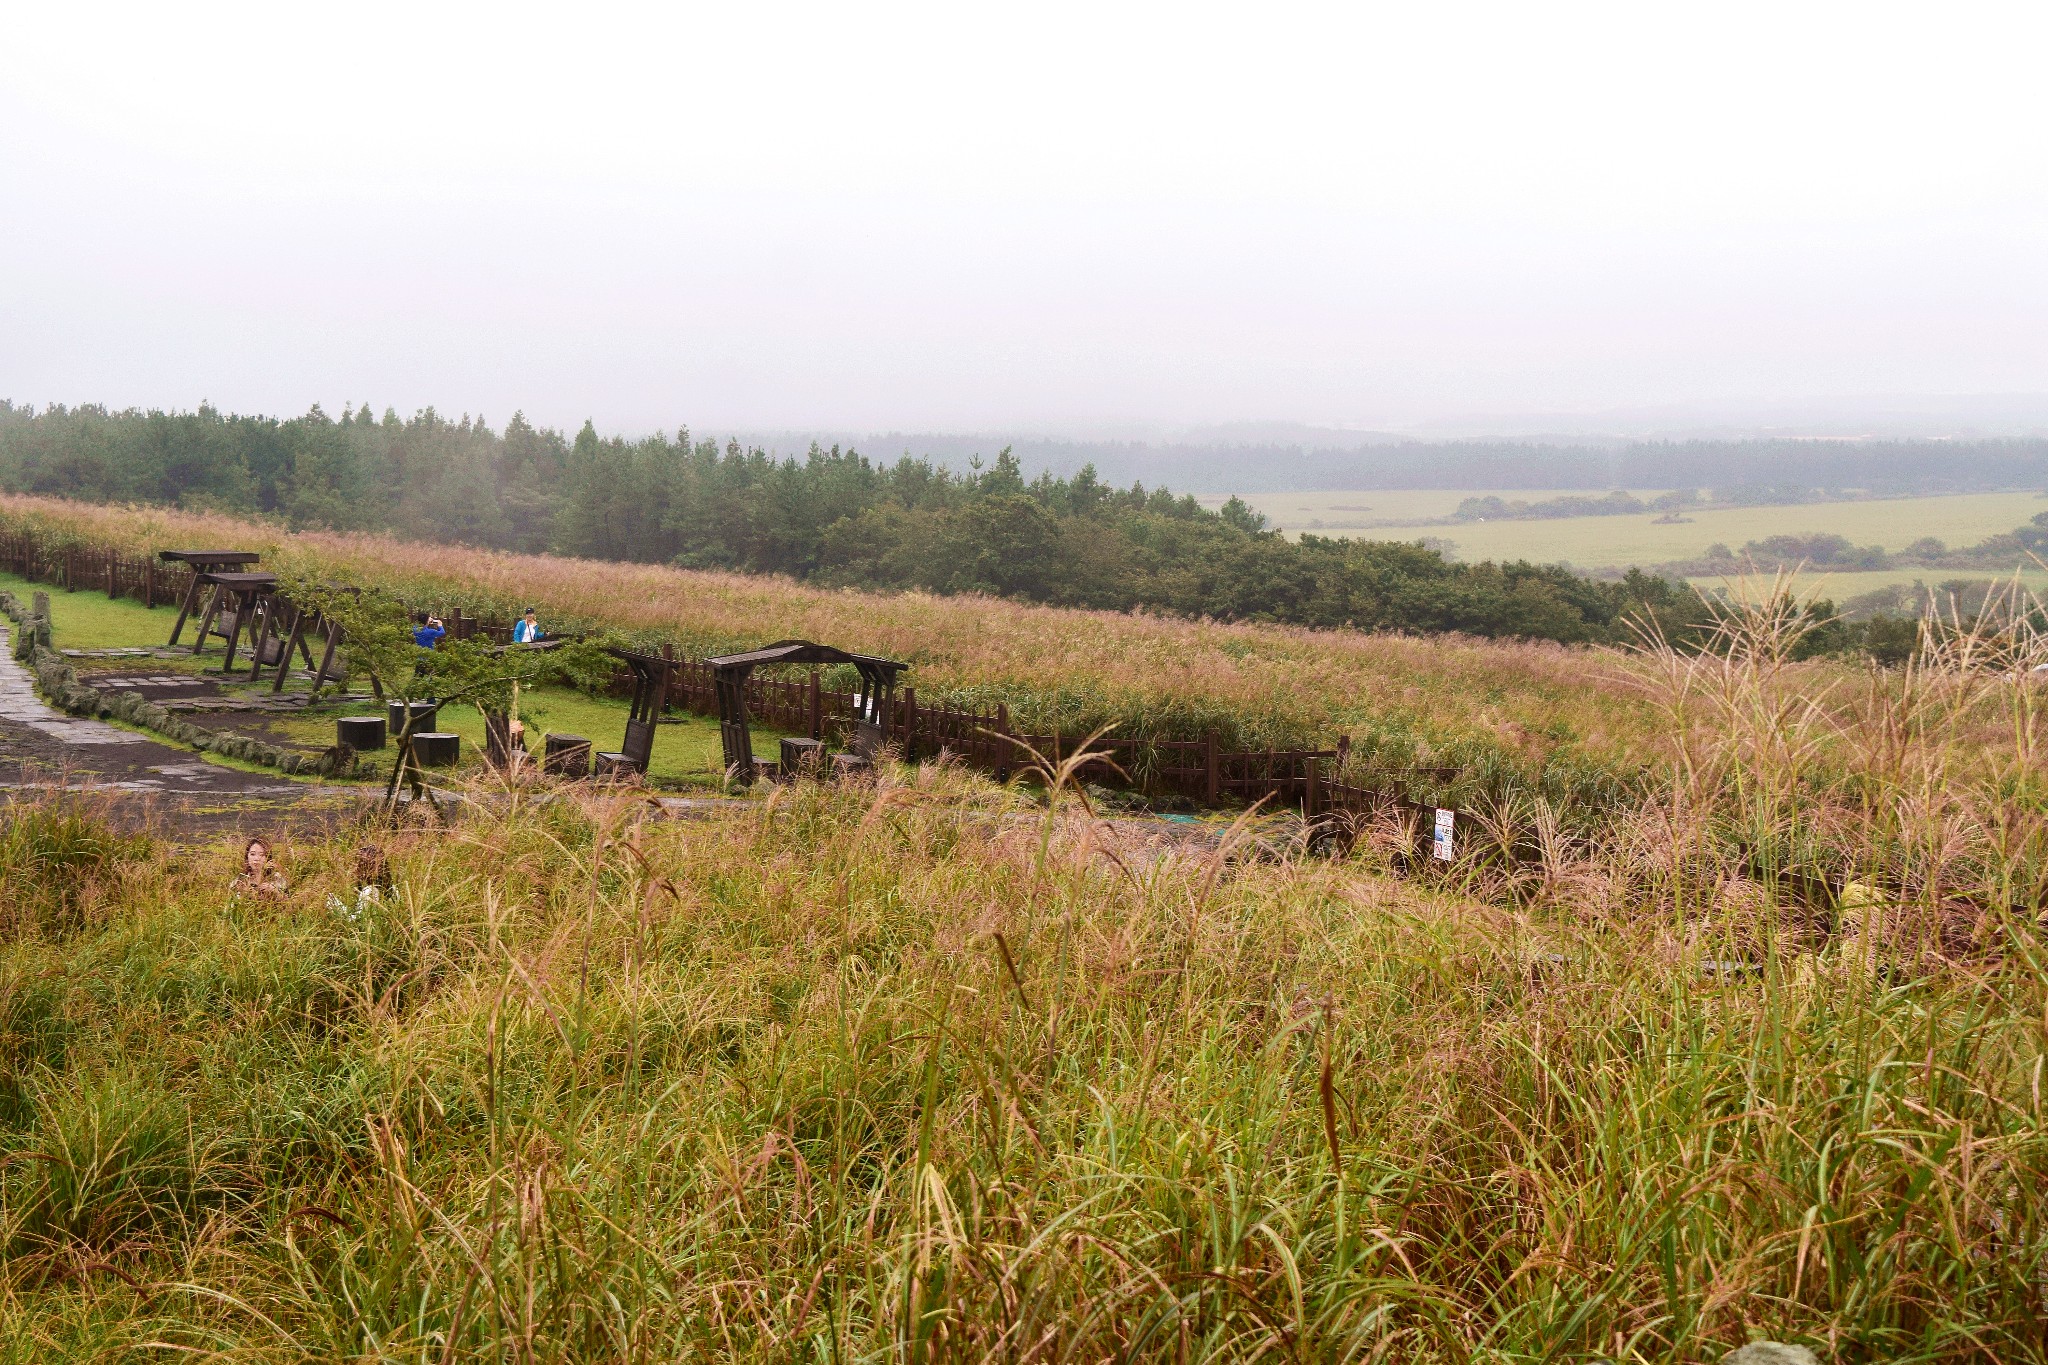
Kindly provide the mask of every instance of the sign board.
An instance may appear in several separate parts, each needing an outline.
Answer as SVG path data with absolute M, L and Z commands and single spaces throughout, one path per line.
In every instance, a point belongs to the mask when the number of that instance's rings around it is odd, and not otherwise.
M 1448 861 L 1453 859 L 1455 814 L 1453 810 L 1440 808 L 1435 811 L 1434 833 L 1432 855 L 1435 859 Z

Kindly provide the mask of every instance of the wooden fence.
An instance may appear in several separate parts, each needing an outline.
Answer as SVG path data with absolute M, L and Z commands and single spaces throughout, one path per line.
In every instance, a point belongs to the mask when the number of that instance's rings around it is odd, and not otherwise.
M 179 601 L 191 582 L 192 570 L 184 564 L 160 562 L 153 556 L 128 556 L 115 551 L 75 545 L 48 546 L 27 533 L 0 534 L 0 569 L 31 581 L 58 585 L 68 591 L 97 590 L 113 598 L 132 597 L 151 607 Z
M 1197 740 L 1154 740 L 1027 733 L 1012 729 L 1005 704 L 983 712 L 922 703 L 912 687 L 893 698 L 884 719 L 884 738 L 908 760 L 948 758 L 1003 780 L 1042 763 L 1056 767 L 1084 751 L 1094 756 L 1075 769 L 1076 778 L 1210 805 L 1265 802 L 1269 807 L 1297 807 L 1311 820 L 1343 815 L 1361 820 L 1389 814 L 1428 815 L 1434 811 L 1402 798 L 1399 791 L 1414 780 L 1450 781 L 1457 775 L 1454 768 L 1352 769 L 1348 735 L 1330 749 L 1226 750 L 1213 730 Z M 857 694 L 825 687 L 818 670 L 803 678 L 778 678 L 755 671 L 746 682 L 749 716 L 775 728 L 820 739 L 844 740 L 853 731 Z M 696 661 L 678 661 L 671 672 L 668 705 L 705 716 L 717 714 L 712 668 Z
M 985 711 L 921 704 L 913 687 L 891 699 L 884 721 L 885 740 L 910 761 L 947 757 L 1002 780 L 1044 761 L 1056 767 L 1085 749 L 1096 755 L 1075 771 L 1084 780 L 1212 805 L 1239 802 L 1299 808 L 1310 821 L 1402 815 L 1423 826 L 1431 812 L 1398 794 L 1413 779 L 1451 780 L 1455 769 L 1350 769 L 1348 736 L 1329 749 L 1223 750 L 1214 731 L 1189 741 L 1021 733 L 1012 729 L 1004 704 Z M 178 602 L 193 576 L 185 565 L 84 546 L 45 544 L 29 533 L 0 534 L 0 568 L 28 580 L 136 598 L 150 606 Z M 780 730 L 843 742 L 853 731 L 857 694 L 825 687 L 815 669 L 804 679 L 755 674 L 746 683 L 750 716 Z M 677 660 L 669 678 L 666 706 L 704 715 L 718 714 L 712 668 L 699 661 Z M 512 622 L 468 614 L 459 606 L 438 613 L 453 639 L 484 638 L 510 644 Z M 630 692 L 631 674 L 621 671 L 617 685 Z

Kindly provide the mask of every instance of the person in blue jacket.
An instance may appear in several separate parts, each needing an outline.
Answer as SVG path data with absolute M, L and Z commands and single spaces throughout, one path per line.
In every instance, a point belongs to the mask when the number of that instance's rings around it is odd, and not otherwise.
M 543 637 L 543 633 L 538 623 L 536 610 L 530 606 L 525 612 L 522 619 L 514 624 L 512 638 L 514 643 L 538 643 Z
M 416 613 L 415 618 L 417 625 L 413 635 L 416 645 L 429 649 L 435 648 L 446 633 L 445 629 L 439 618 L 429 616 L 424 613 Z

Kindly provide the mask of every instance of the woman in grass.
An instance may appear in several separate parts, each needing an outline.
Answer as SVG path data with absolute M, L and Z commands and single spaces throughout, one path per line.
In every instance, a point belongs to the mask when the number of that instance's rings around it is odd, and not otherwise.
M 242 870 L 232 885 L 236 899 L 247 897 L 260 901 L 273 901 L 281 899 L 289 888 L 281 870 L 273 860 L 270 845 L 262 837 L 252 837 L 245 846 Z

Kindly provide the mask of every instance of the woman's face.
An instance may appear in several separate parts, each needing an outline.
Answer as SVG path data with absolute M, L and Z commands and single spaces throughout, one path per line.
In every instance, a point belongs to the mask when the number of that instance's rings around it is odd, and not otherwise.
M 245 854 L 245 863 L 247 870 L 259 873 L 268 867 L 270 852 L 267 844 L 260 840 L 250 841 Z

